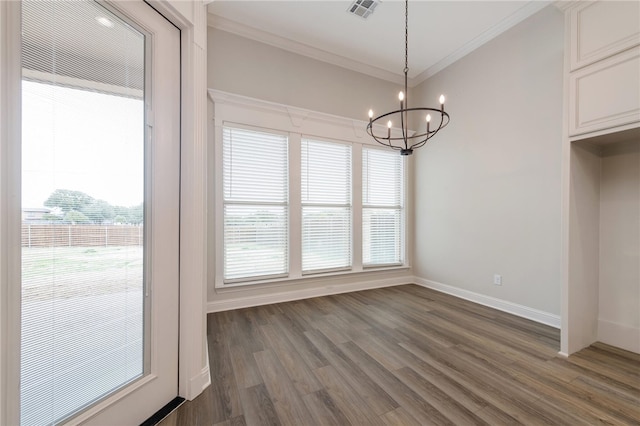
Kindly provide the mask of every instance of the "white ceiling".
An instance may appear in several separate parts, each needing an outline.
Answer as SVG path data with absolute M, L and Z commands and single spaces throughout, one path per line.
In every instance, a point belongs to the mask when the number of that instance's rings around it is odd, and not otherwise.
M 289 1 L 265 1 L 215 0 L 208 5 L 210 26 L 374 76 L 395 82 L 402 82 L 404 63 L 404 0 L 383 0 L 366 20 L 346 12 L 352 1 L 335 0 L 331 1 L 299 0 Z M 409 69 L 410 85 L 418 84 L 492 38 L 546 6 L 551 1 L 447 1 L 415 0 L 409 2 Z

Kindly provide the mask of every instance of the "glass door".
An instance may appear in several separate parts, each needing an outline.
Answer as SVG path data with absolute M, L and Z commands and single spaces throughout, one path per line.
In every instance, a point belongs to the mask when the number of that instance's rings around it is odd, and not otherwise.
M 78 1 L 22 1 L 22 269 L 20 417 L 22 425 L 52 424 L 100 418 L 114 424 L 140 422 L 177 395 L 179 137 L 179 31 L 142 1 L 110 5 L 88 0 Z

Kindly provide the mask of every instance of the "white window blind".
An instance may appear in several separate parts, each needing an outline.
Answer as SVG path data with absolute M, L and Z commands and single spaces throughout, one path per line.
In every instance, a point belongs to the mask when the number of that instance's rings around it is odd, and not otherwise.
M 283 135 L 229 127 L 223 127 L 223 188 L 224 210 L 224 281 L 232 281 L 285 275 L 288 270 L 288 138 Z
M 351 229 L 352 213 L 351 198 L 351 146 L 342 144 L 302 139 L 301 153 L 302 244 L 302 269 L 303 273 L 350 268 L 352 259 L 351 250 L 352 233 Z
M 144 374 L 144 266 L 146 262 L 143 228 L 144 176 L 144 136 L 145 36 L 95 1 L 23 1 L 22 6 L 22 168 L 22 297 L 20 402 L 21 425 L 54 425 Z M 97 21 L 100 16 L 108 26 Z
M 363 191 L 362 195 L 363 203 L 362 219 L 363 235 L 363 266 L 377 266 L 399 264 L 404 263 L 404 158 L 394 151 L 365 148 L 363 150 Z

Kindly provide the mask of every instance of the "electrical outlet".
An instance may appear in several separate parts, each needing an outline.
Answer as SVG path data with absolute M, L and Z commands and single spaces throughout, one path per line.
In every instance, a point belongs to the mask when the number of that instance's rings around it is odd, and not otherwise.
M 493 281 L 494 285 L 501 286 L 502 284 L 502 276 L 498 274 L 494 274 L 494 279 Z

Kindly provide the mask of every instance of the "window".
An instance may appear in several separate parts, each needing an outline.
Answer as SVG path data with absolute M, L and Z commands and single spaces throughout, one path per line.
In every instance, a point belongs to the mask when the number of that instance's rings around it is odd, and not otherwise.
M 402 264 L 404 259 L 404 159 L 395 151 L 386 151 L 363 147 L 363 172 L 362 195 L 363 204 L 362 213 L 362 220 L 363 266 L 376 266 Z
M 238 128 L 224 127 L 223 134 L 224 263 L 224 282 L 257 277 L 286 276 L 288 269 L 288 245 L 289 231 L 288 208 L 288 139 L 284 135 L 252 131 Z
M 306 273 L 350 268 L 352 239 L 351 224 L 352 211 L 351 200 L 351 146 L 342 144 L 303 139 L 301 149 L 301 192 L 302 214 L 302 272 Z
M 302 283 L 309 279 L 325 280 L 332 275 L 339 276 L 340 283 L 359 280 L 358 274 L 365 272 L 374 278 L 377 270 L 404 269 L 406 265 L 405 185 L 407 161 L 398 152 L 379 147 L 363 133 L 364 124 L 354 120 L 209 89 L 213 117 L 211 131 L 215 139 L 212 154 L 215 194 L 210 200 L 209 218 L 213 224 L 210 237 L 214 239 L 212 254 L 216 264 L 212 276 L 215 287 L 219 289 L 269 283 Z

